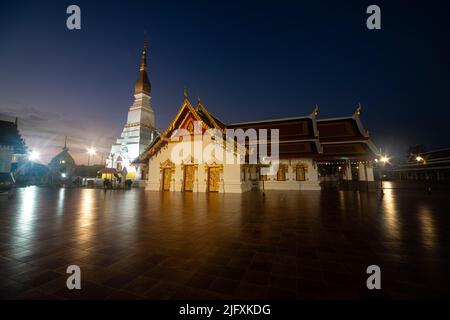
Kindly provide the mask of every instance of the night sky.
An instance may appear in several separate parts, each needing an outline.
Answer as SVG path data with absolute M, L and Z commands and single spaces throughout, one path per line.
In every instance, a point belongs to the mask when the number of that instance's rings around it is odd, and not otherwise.
M 305 115 L 310 113 L 315 103 L 319 104 L 321 118 L 352 115 L 357 101 L 362 103 L 362 120 L 377 146 L 400 159 L 406 152 L 409 145 L 424 144 L 431 148 L 450 147 L 449 121 L 450 117 L 450 13 L 448 1 L 187 1 L 18 1 L 0 2 L 0 119 L 12 120 L 19 116 L 19 126 L 28 146 L 41 152 L 45 164 L 62 146 L 65 134 L 69 136 L 69 147 L 79 164 L 87 162 L 86 147 L 93 146 L 106 156 L 113 141 L 120 135 L 133 99 L 134 81 L 137 76 L 144 31 L 149 35 L 149 75 L 152 86 L 152 104 L 156 114 L 157 128 L 163 131 L 179 109 L 183 98 L 183 88 L 187 86 L 192 103 L 198 94 L 208 110 L 226 123 L 231 122 Z M 79 5 L 82 12 L 82 28 L 79 32 L 66 29 L 66 7 L 71 4 Z M 366 7 L 371 4 L 379 4 L 382 14 L 382 29 L 373 31 L 366 29 Z

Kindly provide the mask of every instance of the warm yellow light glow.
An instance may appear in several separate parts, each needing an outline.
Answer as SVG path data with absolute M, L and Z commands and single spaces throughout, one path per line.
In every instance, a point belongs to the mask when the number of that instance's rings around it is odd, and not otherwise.
M 40 156 L 40 153 L 36 151 L 31 151 L 28 156 L 28 159 L 31 161 L 35 161 L 39 160 Z
M 417 156 L 416 159 L 417 162 L 421 162 L 424 161 L 424 158 L 420 156 Z
M 91 156 L 96 154 L 96 152 L 95 148 L 88 148 L 87 151 L 88 154 L 91 155 Z
M 389 161 L 389 157 L 385 156 L 382 156 L 380 159 L 380 161 L 384 164 L 388 163 Z

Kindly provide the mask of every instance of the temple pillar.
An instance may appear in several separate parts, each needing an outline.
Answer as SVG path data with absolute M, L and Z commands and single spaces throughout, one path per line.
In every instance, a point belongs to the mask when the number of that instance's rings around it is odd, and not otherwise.
M 358 162 L 358 178 L 359 190 L 362 191 L 367 191 L 367 183 L 366 168 L 364 163 L 362 162 Z
M 373 169 L 373 165 L 371 161 L 369 161 L 363 166 L 365 166 L 365 170 L 367 185 L 367 190 L 371 192 L 377 191 L 376 190 L 376 185 L 374 177 Z
M 342 184 L 344 189 L 351 189 L 352 187 L 352 174 L 351 161 L 346 161 L 344 168 L 343 177 L 343 182 Z
M 376 190 L 376 186 L 374 176 L 373 170 L 373 166 L 371 162 L 359 162 L 358 165 L 358 171 L 359 189 L 362 191 L 371 191 L 371 192 Z
M 358 165 L 358 180 L 361 181 L 366 181 L 366 168 L 363 162 L 359 162 Z

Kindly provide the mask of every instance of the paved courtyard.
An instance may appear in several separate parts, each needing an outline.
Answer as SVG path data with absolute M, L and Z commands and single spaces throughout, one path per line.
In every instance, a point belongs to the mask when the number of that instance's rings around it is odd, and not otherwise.
M 427 193 L 421 190 L 387 189 L 383 198 L 376 193 L 325 191 L 270 191 L 264 197 L 257 191 L 241 195 L 146 192 L 142 190 L 108 191 L 93 189 L 55 189 L 31 187 L 18 190 L 16 198 L 8 200 L 6 196 L 0 196 L 0 299 L 223 299 L 297 299 L 432 298 L 449 296 L 450 250 L 450 206 L 447 191 Z M 382 290 L 375 292 L 366 289 L 366 267 L 372 264 L 380 265 Z M 82 290 L 67 290 L 66 285 L 66 267 L 73 264 L 81 267 Z

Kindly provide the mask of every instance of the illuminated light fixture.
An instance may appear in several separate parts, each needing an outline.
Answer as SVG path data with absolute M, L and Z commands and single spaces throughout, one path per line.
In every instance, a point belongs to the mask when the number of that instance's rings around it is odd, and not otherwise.
M 67 177 L 66 173 L 62 173 L 61 176 L 62 178 L 66 178 Z
M 384 164 L 388 163 L 389 161 L 389 157 L 385 156 L 382 156 L 380 159 L 380 161 Z
M 28 159 L 31 161 L 35 161 L 39 160 L 40 156 L 39 152 L 35 151 L 31 151 L 28 156 Z
M 424 160 L 424 158 L 420 156 L 417 156 L 416 159 L 417 162 L 423 162 Z
M 87 151 L 88 154 L 91 155 L 91 156 L 96 154 L 96 152 L 95 148 L 88 148 Z
M 90 159 L 92 155 L 93 157 L 96 153 L 96 152 L 95 148 L 91 147 L 92 148 L 87 148 L 88 158 L 88 167 L 90 164 Z

